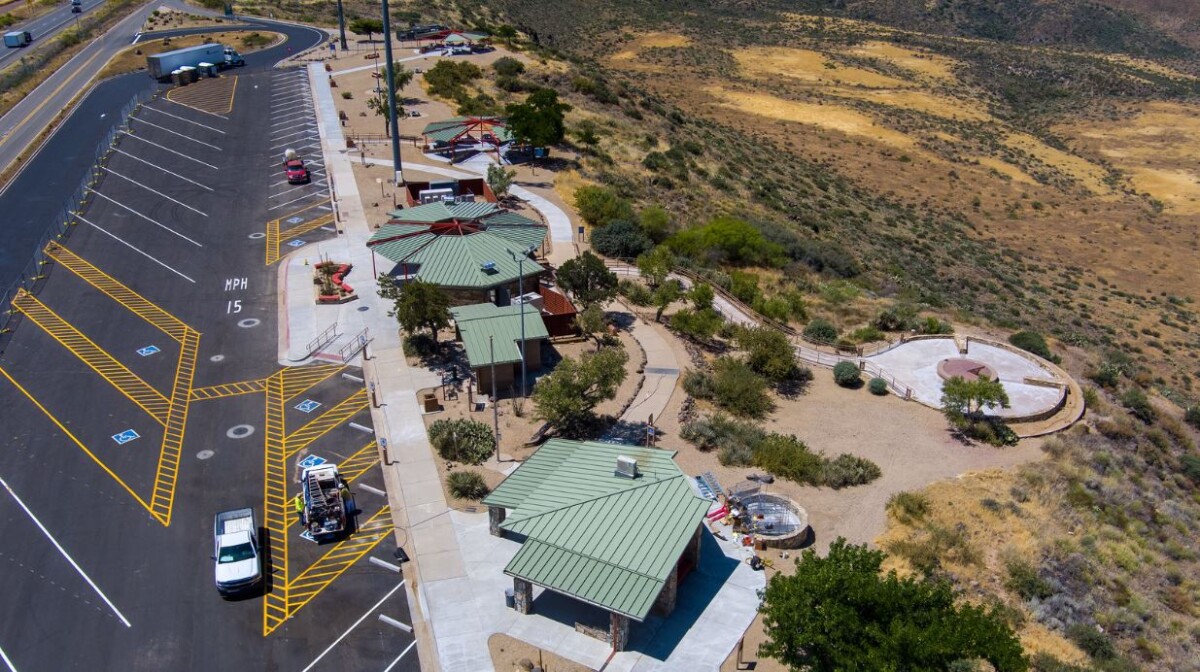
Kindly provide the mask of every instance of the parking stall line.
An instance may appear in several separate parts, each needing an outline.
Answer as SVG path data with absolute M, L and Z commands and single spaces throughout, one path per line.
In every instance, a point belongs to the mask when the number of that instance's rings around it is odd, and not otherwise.
M 223 120 L 228 121 L 228 117 L 215 113 L 204 110 L 171 100 L 167 98 L 168 102 L 212 116 Z
M 186 135 L 154 123 L 135 117 L 132 120 L 164 131 L 177 136 L 218 151 L 222 151 L 220 147 L 203 141 L 197 140 Z
M 214 127 L 199 123 L 181 116 L 176 115 L 148 106 L 143 106 L 143 109 L 165 115 L 218 133 L 225 135 L 226 131 L 221 130 Z
M 143 163 L 175 177 L 207 190 L 211 192 L 215 190 L 210 187 L 150 162 L 128 153 L 118 148 L 114 148 L 114 151 L 130 158 L 136 161 Z
M 269 195 L 269 199 L 274 199 L 299 190 L 302 190 L 310 186 L 310 184 L 303 184 L 276 194 Z M 311 183 L 314 185 L 321 186 L 316 180 Z
M 299 135 L 310 134 L 314 131 L 306 128 L 306 129 L 289 133 L 284 135 L 273 137 L 270 140 L 274 142 L 281 140 L 285 138 L 293 137 Z
M 272 110 L 288 105 L 293 105 L 304 98 L 309 97 L 309 94 L 304 93 L 302 94 L 295 94 L 285 98 L 272 102 L 271 107 Z
M 109 607 L 118 618 L 127 628 L 132 627 L 130 623 L 120 611 L 70 555 L 66 551 L 42 523 L 18 496 L 4 479 L 0 476 L 0 483 L 58 551 L 87 583 L 101 598 Z M 11 662 L 7 661 L 7 656 L 5 661 L 12 667 Z
M 288 95 L 300 91 L 308 92 L 309 90 L 306 82 L 302 81 L 298 82 L 285 82 L 273 88 L 272 94 L 272 98 L 278 98 L 281 94 Z
M 306 119 L 296 119 L 285 122 L 288 127 L 278 130 L 272 130 L 270 133 L 273 139 L 277 137 L 282 133 L 287 133 L 293 131 L 293 129 L 306 129 L 316 128 L 317 124 L 308 112 L 304 112 L 300 114 L 310 117 Z
M 106 165 L 105 169 L 107 173 L 138 186 L 159 196 L 188 209 L 204 217 L 208 217 L 207 213 L 203 212 L 176 199 L 154 189 L 131 178 L 115 171 Z
M 297 151 L 311 149 L 320 147 L 313 142 L 318 139 L 317 135 L 312 137 L 302 138 L 295 142 L 281 143 L 270 148 L 270 152 L 277 152 L 278 150 L 290 147 L 297 150 Z M 298 143 L 309 143 L 307 144 L 296 144 Z
M 383 672 L 390 672 L 400 661 L 415 645 L 417 643 L 415 638 L 388 666 Z
M 173 234 L 199 247 L 203 247 L 203 245 L 181 233 L 119 202 L 109 197 L 98 191 L 93 190 L 90 193 L 110 202 Z
M 0 650 L 0 657 L 8 668 L 10 672 L 18 672 L 15 666 L 11 660 L 1 647 Z
M 300 672 L 310 672 L 317 664 L 322 659 L 364 621 L 396 592 L 405 585 L 405 581 L 402 580 L 374 605 L 369 609 L 306 667 Z
M 276 123 L 272 124 L 272 128 L 274 128 L 286 124 L 291 124 L 300 123 L 292 119 L 295 117 L 311 115 L 311 111 L 305 110 L 290 113 L 281 117 L 275 117 Z
M 190 160 L 215 170 L 221 170 L 216 166 L 208 163 L 185 154 L 140 137 L 129 132 L 124 132 L 125 136 L 142 142 Z
M 285 436 L 285 457 L 290 457 L 310 445 L 315 441 L 369 407 L 366 388 L 362 388 L 324 413 L 300 428 Z
M 270 211 L 287 206 L 312 197 L 318 197 L 327 198 L 327 194 L 320 192 L 313 192 L 287 202 L 272 206 L 267 209 Z
M 195 280 L 159 260 L 103 228 L 80 215 L 76 214 L 75 217 L 124 245 L 149 259 L 157 264 L 190 282 L 195 284 Z

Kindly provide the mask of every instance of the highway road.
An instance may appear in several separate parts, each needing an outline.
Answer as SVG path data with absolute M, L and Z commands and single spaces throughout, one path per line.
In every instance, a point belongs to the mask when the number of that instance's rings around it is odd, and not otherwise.
M 31 162 L 0 194 L 0 211 L 6 212 L 5 235 L 0 242 L 0 292 L 9 287 L 29 262 L 36 244 L 76 188 L 92 162 L 97 145 L 116 121 L 118 113 L 134 94 L 154 88 L 157 84 L 142 72 L 111 79 L 98 85 L 80 104 L 76 112 L 64 122 Z M 57 114 L 111 56 L 132 43 L 150 9 L 173 3 L 156 2 L 143 8 L 87 47 L 0 120 L 0 166 L 8 166 Z M 288 56 L 320 43 L 326 37 L 322 31 L 302 26 L 255 19 L 255 24 L 287 35 L 287 42 L 246 56 L 247 67 L 233 71 L 238 74 L 270 68 Z M 205 32 L 184 30 L 169 33 Z M 230 30 L 227 26 L 210 30 Z
M 33 37 L 33 46 L 40 42 L 53 37 L 74 23 L 76 19 L 92 11 L 103 4 L 105 0 L 83 0 L 81 5 L 82 11 L 78 14 L 72 13 L 69 0 L 61 0 L 61 4 L 37 19 L 16 24 L 3 32 L 22 30 L 30 32 Z M 19 59 L 24 49 L 20 48 L 7 48 L 4 52 L 0 52 L 0 68 L 6 67 L 9 63 Z

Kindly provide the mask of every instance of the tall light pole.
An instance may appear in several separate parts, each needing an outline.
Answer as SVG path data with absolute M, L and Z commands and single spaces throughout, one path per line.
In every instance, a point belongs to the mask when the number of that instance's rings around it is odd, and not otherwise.
M 340 47 L 343 52 L 347 51 L 348 45 L 346 36 L 345 21 L 342 0 L 337 0 L 337 9 L 340 38 Z
M 400 153 L 397 112 L 397 106 L 394 77 L 394 66 L 391 42 L 391 32 L 388 0 L 382 0 L 382 25 L 384 34 L 386 66 L 385 74 L 387 81 L 392 155 L 394 170 L 394 183 L 397 189 L 403 184 L 402 167 Z
M 520 348 L 521 356 L 521 394 L 522 398 L 526 398 L 526 346 L 524 312 L 525 302 L 523 288 L 523 263 L 537 247 L 532 245 L 519 255 L 511 250 L 507 250 L 515 262 L 518 263 L 519 273 L 520 319 L 520 334 L 521 344 Z

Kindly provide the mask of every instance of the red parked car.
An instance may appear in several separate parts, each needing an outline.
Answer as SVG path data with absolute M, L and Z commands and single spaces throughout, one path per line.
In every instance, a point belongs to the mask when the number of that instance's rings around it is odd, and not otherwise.
M 296 159 L 286 160 L 284 164 L 287 180 L 289 184 L 302 184 L 310 181 L 310 174 L 302 159 Z

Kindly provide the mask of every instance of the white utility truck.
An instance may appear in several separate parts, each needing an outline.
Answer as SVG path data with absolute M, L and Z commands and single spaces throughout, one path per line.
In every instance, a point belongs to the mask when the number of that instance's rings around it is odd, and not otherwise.
M 244 508 L 217 513 L 214 520 L 214 541 L 215 581 L 218 592 L 223 596 L 229 596 L 256 588 L 262 581 L 261 563 L 257 538 L 257 528 L 253 508 Z

